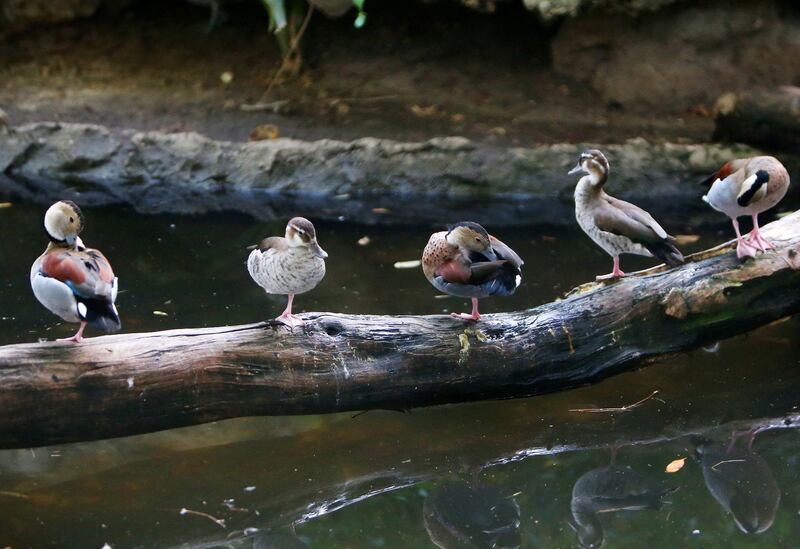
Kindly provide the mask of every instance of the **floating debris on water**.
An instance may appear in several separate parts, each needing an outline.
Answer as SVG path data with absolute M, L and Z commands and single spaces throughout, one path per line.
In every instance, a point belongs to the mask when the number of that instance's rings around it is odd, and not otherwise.
M 406 261 L 399 261 L 394 263 L 394 269 L 407 269 L 416 268 L 421 265 L 421 260 L 408 260 Z
M 371 241 L 370 237 L 365 235 L 366 236 L 361 237 L 357 242 L 360 246 L 367 246 Z
M 163 311 L 158 310 L 154 310 L 152 313 L 153 315 L 158 316 L 168 316 L 168 313 Z

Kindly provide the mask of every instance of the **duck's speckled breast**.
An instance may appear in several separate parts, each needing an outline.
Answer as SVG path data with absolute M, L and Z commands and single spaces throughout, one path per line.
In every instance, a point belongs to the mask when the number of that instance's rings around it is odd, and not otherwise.
M 326 272 L 325 261 L 315 255 L 305 247 L 296 247 L 280 251 L 272 249 L 262 252 L 256 249 L 250 255 L 247 262 L 248 270 L 253 280 L 263 288 L 267 293 L 276 294 L 297 294 L 306 292 L 316 287 L 323 278 Z

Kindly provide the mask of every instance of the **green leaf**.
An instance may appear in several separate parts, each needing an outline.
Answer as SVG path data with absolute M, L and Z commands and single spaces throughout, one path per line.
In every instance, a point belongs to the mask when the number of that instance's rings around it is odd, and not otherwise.
M 262 0 L 270 15 L 270 27 L 273 32 L 277 33 L 286 27 L 287 21 L 285 6 L 284 0 Z
M 360 12 L 356 18 L 354 22 L 354 27 L 358 29 L 362 28 L 364 25 L 366 21 L 367 16 L 365 12 Z

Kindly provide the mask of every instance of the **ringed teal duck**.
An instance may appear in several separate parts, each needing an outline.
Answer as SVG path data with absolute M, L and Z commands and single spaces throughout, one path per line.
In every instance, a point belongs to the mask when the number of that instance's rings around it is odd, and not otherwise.
M 118 281 L 109 262 L 100 251 L 86 248 L 78 235 L 84 227 L 84 217 L 79 207 L 71 201 L 61 201 L 50 206 L 45 215 L 44 227 L 50 241 L 44 253 L 33 263 L 30 273 L 31 286 L 36 299 L 49 310 L 67 322 L 79 322 L 80 326 L 75 336 L 57 341 L 80 343 L 87 323 L 112 333 L 121 329 L 121 323 L 115 304 L 118 288 Z
M 524 263 L 520 257 L 508 246 L 493 236 L 489 235 L 485 228 L 475 222 L 463 221 L 451 226 L 448 231 L 434 233 L 430 238 L 423 252 L 422 264 L 424 275 L 435 288 L 444 293 L 459 297 L 471 298 L 473 311 L 469 314 L 452 313 L 452 316 L 470 321 L 479 321 L 478 299 L 492 295 L 511 296 L 521 282 L 521 269 Z
M 789 174 L 786 169 L 776 158 L 769 156 L 758 156 L 729 161 L 716 172 L 704 180 L 704 184 L 710 184 L 710 189 L 702 199 L 716 210 L 726 215 L 731 219 L 737 238 L 737 255 L 740 259 L 746 257 L 754 257 L 757 250 L 765 251 L 774 247 L 772 243 L 760 234 L 758 219 L 759 214 L 773 207 L 786 195 L 790 182 Z M 737 217 L 752 216 L 753 228 L 746 238 L 741 235 Z
M 329 256 L 318 244 L 314 226 L 310 221 L 302 217 L 294 217 L 287 223 L 284 237 L 271 237 L 263 239 L 260 244 L 247 248 L 252 250 L 247 261 L 248 272 L 255 282 L 270 294 L 288 295 L 287 308 L 275 319 L 292 328 L 303 325 L 305 321 L 292 313 L 294 295 L 309 291 L 317 286 L 326 274 L 325 259 Z

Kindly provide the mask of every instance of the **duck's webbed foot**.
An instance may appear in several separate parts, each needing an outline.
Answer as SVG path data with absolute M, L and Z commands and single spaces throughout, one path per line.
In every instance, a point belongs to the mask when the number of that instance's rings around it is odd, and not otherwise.
M 474 322 L 480 320 L 481 316 L 478 310 L 478 298 L 472 298 L 472 311 L 470 314 L 464 313 L 451 313 L 452 317 Z
M 83 332 L 86 326 L 86 322 L 81 322 L 80 327 L 76 334 L 69 338 L 64 338 L 56 339 L 57 342 L 66 343 L 81 343 L 83 339 Z
M 299 326 L 303 326 L 306 322 L 301 318 L 293 314 L 284 312 L 284 313 L 274 319 L 288 326 L 293 329 Z

